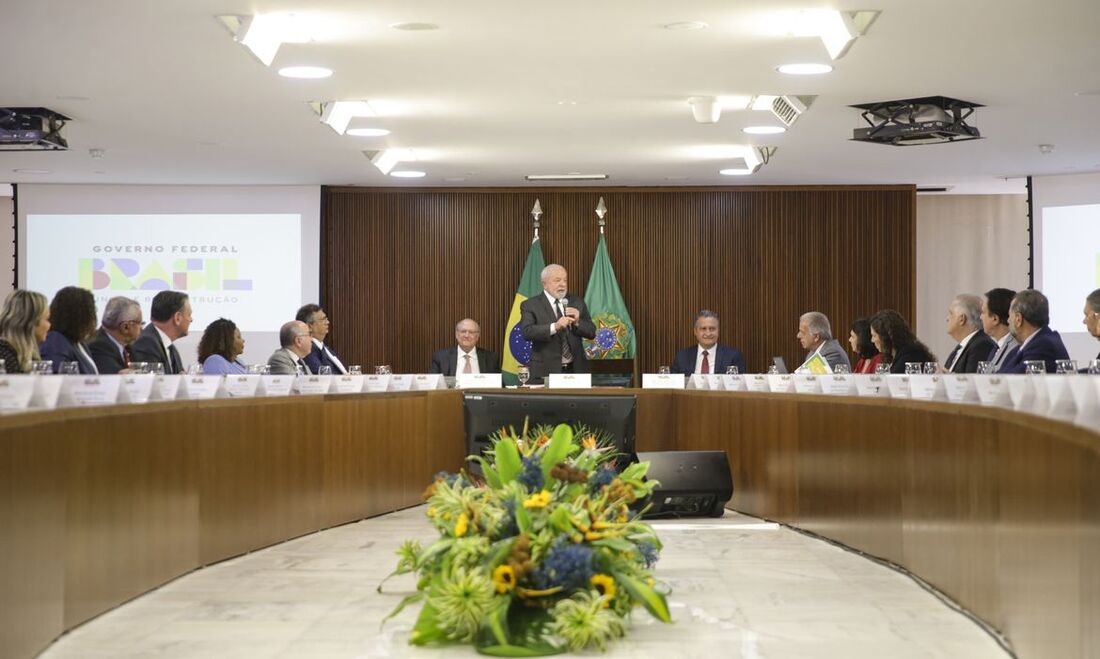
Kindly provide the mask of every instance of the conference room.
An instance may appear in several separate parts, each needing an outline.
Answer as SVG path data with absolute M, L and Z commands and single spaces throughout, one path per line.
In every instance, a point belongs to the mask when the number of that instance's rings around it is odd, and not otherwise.
M 1100 657 L 1100 173 L 1098 5 L 1086 2 L 768 3 L 764 2 L 481 4 L 270 0 L 82 3 L 64 0 L 5 6 L 0 36 L 0 176 L 0 316 L 0 657 L 322 657 L 540 654 L 701 657 Z

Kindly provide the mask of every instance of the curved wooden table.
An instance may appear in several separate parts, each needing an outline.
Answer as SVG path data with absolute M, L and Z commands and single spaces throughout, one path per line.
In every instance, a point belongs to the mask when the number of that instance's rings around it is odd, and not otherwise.
M 196 568 L 307 533 L 416 504 L 435 471 L 457 469 L 463 457 L 462 392 L 441 392 L 201 401 L 38 412 L 0 418 L 0 656 L 30 657 L 66 630 Z M 604 390 L 638 395 L 638 450 L 721 449 L 728 451 L 736 487 L 731 508 L 797 526 L 906 567 L 1006 634 L 1021 657 L 1100 656 L 1100 466 L 1100 434 L 1007 410 L 937 403 L 799 395 L 645 390 Z

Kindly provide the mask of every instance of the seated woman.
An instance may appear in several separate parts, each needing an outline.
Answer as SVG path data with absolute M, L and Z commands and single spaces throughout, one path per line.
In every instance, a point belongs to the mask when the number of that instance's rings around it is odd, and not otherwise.
M 244 341 L 237 326 L 231 321 L 223 318 L 219 318 L 208 325 L 201 338 L 198 348 L 198 358 L 205 374 L 247 374 L 247 367 L 237 359 L 244 349 Z
M 83 344 L 94 337 L 97 324 L 97 315 L 94 297 L 90 290 L 72 286 L 61 288 L 56 294 L 50 304 L 50 321 L 52 327 L 39 347 L 42 359 L 51 360 L 53 371 L 58 373 L 62 363 L 77 362 L 80 375 L 98 374 L 98 370 L 90 354 Z
M 39 344 L 45 340 L 50 328 L 50 310 L 45 296 L 37 292 L 19 289 L 12 292 L 5 301 L 0 314 L 0 358 L 7 373 L 29 373 L 31 361 L 40 359 Z
M 864 317 L 854 321 L 850 327 L 849 345 L 854 353 L 858 354 L 859 358 L 853 369 L 853 373 L 860 374 L 875 374 L 877 366 L 882 362 L 882 353 L 875 347 L 871 337 L 870 321 Z
M 935 357 L 923 343 L 919 341 L 905 320 L 896 310 L 881 310 L 873 315 L 870 321 L 871 339 L 883 356 L 883 360 L 891 364 L 890 373 L 906 373 L 906 363 L 916 362 L 921 363 L 937 361 Z

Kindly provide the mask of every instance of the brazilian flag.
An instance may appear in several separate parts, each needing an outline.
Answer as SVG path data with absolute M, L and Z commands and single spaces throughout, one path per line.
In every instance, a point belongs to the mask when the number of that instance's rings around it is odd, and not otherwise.
M 589 359 L 625 359 L 634 358 L 636 353 L 635 331 L 619 287 L 608 253 L 603 233 L 601 231 L 593 266 L 585 295 L 585 303 L 596 326 L 596 336 L 593 340 L 584 339 L 585 353 Z
M 520 323 L 521 317 L 520 306 L 523 301 L 542 292 L 541 274 L 545 264 L 537 235 L 532 242 L 514 299 L 506 326 L 502 365 L 502 379 L 504 385 L 519 385 L 517 371 L 520 366 L 527 366 L 530 360 L 532 344 L 523 337 Z

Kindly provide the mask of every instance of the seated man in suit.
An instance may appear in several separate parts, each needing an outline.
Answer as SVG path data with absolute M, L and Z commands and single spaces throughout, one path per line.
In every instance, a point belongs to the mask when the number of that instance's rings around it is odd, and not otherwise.
M 737 366 L 737 373 L 745 373 L 747 369 L 742 353 L 735 348 L 718 344 L 719 332 L 719 318 L 716 312 L 702 309 L 695 317 L 694 332 L 698 345 L 682 349 L 676 355 L 671 369 L 672 373 L 689 374 L 725 374 L 730 366 Z
M 1056 373 L 1056 360 L 1069 359 L 1068 353 L 1058 332 L 1049 329 L 1049 301 L 1040 291 L 1027 289 L 1017 293 L 1010 306 L 1009 322 L 1012 333 L 1020 345 L 1009 354 L 1000 368 L 999 373 L 1024 373 L 1026 361 L 1044 361 L 1047 373 Z
M 281 348 L 272 353 L 268 361 L 271 375 L 297 375 L 300 369 L 302 374 L 314 374 L 304 359 L 310 354 L 312 345 L 309 327 L 304 322 L 295 320 L 288 322 L 281 326 L 279 334 Z
M 1086 298 L 1084 309 L 1084 317 L 1083 322 L 1086 326 L 1088 332 L 1095 338 L 1100 339 L 1100 287 L 1090 293 Z M 1100 360 L 1100 353 L 1095 359 Z
M 192 310 L 188 295 L 182 292 L 166 290 L 158 292 L 153 299 L 151 307 L 151 321 L 141 332 L 139 336 L 130 346 L 131 360 L 163 364 L 165 374 L 179 374 L 184 372 L 184 367 L 179 353 L 173 342 L 187 335 L 192 319 Z
M 524 338 L 532 343 L 529 371 L 532 383 L 542 382 L 548 373 L 588 373 L 590 368 L 584 351 L 582 338 L 594 339 L 596 328 L 581 296 L 568 296 L 567 269 L 557 264 L 545 266 L 541 274 L 543 293 L 523 301 L 520 306 L 521 316 L 520 326 Z
M 989 360 L 990 355 L 996 351 L 997 345 L 982 329 L 982 299 L 975 295 L 961 294 L 956 296 L 949 306 L 946 321 L 946 332 L 958 343 L 949 354 L 942 367 L 947 373 L 978 373 L 978 362 Z
M 310 328 L 312 339 L 311 352 L 304 360 L 313 373 L 320 373 L 320 366 L 329 366 L 334 374 L 340 375 L 346 374 L 347 370 L 344 365 L 324 342 L 330 330 L 330 322 L 325 312 L 318 304 L 306 304 L 299 309 L 296 315 L 296 320 L 303 322 Z
M 480 336 L 480 327 L 476 321 L 467 318 L 458 322 L 455 327 L 455 335 L 457 346 L 436 351 L 433 355 L 429 372 L 451 377 L 459 374 L 498 373 L 501 369 L 499 357 L 493 352 L 477 347 Z
M 830 372 L 835 372 L 840 365 L 847 372 L 851 372 L 851 364 L 846 353 L 837 340 L 832 337 L 830 321 L 823 313 L 812 311 L 801 315 L 799 319 L 798 332 L 796 336 L 804 350 L 809 351 L 803 363 L 804 367 L 815 354 L 819 354 L 828 364 Z M 808 368 L 799 367 L 795 372 L 809 372 Z
M 142 311 L 138 301 L 121 296 L 111 297 L 107 303 L 103 315 L 100 328 L 95 337 L 88 345 L 88 350 L 100 373 L 107 374 L 129 373 L 129 362 L 131 361 L 130 346 L 140 335 L 142 323 Z
M 997 372 L 1010 352 L 1017 347 L 1018 343 L 1011 333 L 1008 325 L 1010 304 L 1015 295 L 1015 291 L 1004 288 L 994 288 L 986 292 L 982 307 L 981 316 L 983 330 L 995 343 L 995 348 L 988 358 L 992 366 L 992 372 Z

